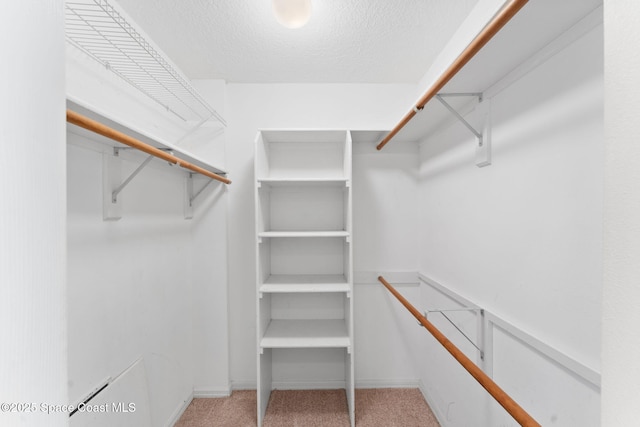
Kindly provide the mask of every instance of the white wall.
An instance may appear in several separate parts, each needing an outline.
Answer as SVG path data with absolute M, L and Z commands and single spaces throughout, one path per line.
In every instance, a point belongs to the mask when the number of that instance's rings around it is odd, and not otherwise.
M 474 141 L 467 129 L 458 124 L 421 144 L 420 222 L 421 242 L 419 267 L 422 272 L 554 348 L 595 370 L 600 371 L 600 314 L 602 226 L 603 46 L 601 25 L 566 48 L 491 99 L 493 165 L 483 168 L 474 166 Z M 512 338 L 494 335 L 496 342 L 493 371 L 495 380 L 544 425 L 598 425 L 598 390 L 545 360 Z M 514 425 L 508 416 L 492 408 L 485 393 L 459 372 L 451 358 L 442 358 L 441 363 L 424 363 L 423 380 L 446 426 L 478 425 L 478 414 L 485 414 L 483 425 Z M 441 350 L 430 340 L 425 350 L 437 360 Z M 423 288 L 423 304 L 431 307 L 433 296 Z
M 117 222 L 103 222 L 102 217 L 102 154 L 76 145 L 77 137 L 69 132 L 68 163 L 68 195 L 69 361 L 70 402 L 76 403 L 106 377 L 116 377 L 137 359 L 143 356 L 148 377 L 153 425 L 163 425 L 180 402 L 190 396 L 192 384 L 191 347 L 193 338 L 190 318 L 192 291 L 189 268 L 189 223 L 182 218 L 182 179 L 158 168 L 160 162 L 140 173 L 120 195 L 124 206 L 122 219 Z M 122 169 L 125 177 L 136 167 L 136 163 L 128 160 Z
M 229 124 L 227 135 L 228 168 L 233 171 L 233 187 L 229 194 L 229 300 L 231 377 L 233 388 L 255 388 L 256 369 L 255 306 L 256 296 L 254 246 L 254 181 L 253 172 L 254 140 L 259 128 L 358 129 L 389 129 L 410 104 L 415 93 L 415 85 L 378 85 L 228 84 L 226 113 Z M 406 150 L 375 158 L 366 153 L 373 148 L 372 144 L 362 152 L 364 157 L 358 158 L 358 148 L 354 160 L 354 197 L 358 198 L 356 186 L 364 190 L 380 183 L 380 177 L 390 178 L 381 192 L 391 194 L 398 183 L 404 184 L 412 179 L 405 171 L 393 168 L 416 167 L 415 158 Z M 380 303 L 384 297 L 379 291 L 356 287 L 355 297 L 356 341 L 356 366 L 368 366 L 365 360 L 375 354 L 383 360 L 407 361 L 406 347 L 385 347 L 383 352 L 368 352 L 370 348 L 380 350 L 380 344 L 358 339 L 369 320 L 391 315 Z M 384 248 L 383 241 L 369 248 L 359 246 L 357 239 L 361 232 L 356 230 L 354 238 L 355 270 L 374 267 L 360 263 L 368 258 L 358 251 L 370 249 L 373 254 L 394 254 L 392 259 L 406 259 L 400 267 L 416 271 L 413 251 L 407 247 L 392 251 Z M 377 381 L 392 379 L 418 379 L 411 365 L 381 363 L 360 371 L 356 368 L 356 382 L 361 375 L 372 375 L 369 379 Z M 360 206 L 354 198 L 354 226 L 365 216 L 374 214 L 380 206 Z M 382 224 L 383 229 L 399 227 L 400 235 L 406 235 L 407 223 L 387 223 L 375 213 L 373 224 Z M 396 343 L 400 341 L 395 328 L 391 328 L 380 341 Z M 399 192 L 395 202 L 408 206 L 412 204 L 405 191 Z M 368 158 L 379 166 L 382 158 L 389 160 L 391 165 L 377 172 Z M 361 170 L 358 165 L 371 165 L 367 171 Z M 376 201 L 369 193 L 363 200 Z M 383 256 L 376 255 L 375 259 L 384 260 Z M 376 368 L 378 376 L 372 376 Z
M 640 151 L 637 135 L 637 120 L 640 107 L 640 84 L 637 77 L 640 71 L 640 56 L 636 48 L 640 42 L 640 33 L 637 24 L 640 18 L 640 4 L 635 1 L 605 1 L 604 25 L 605 29 L 605 167 L 604 258 L 602 385 L 602 425 L 606 427 L 636 425 L 640 416 L 640 408 L 637 404 L 637 397 L 640 393 L 640 342 L 638 336 L 640 293 L 640 266 L 638 259 L 640 252 L 640 208 L 639 177 Z
M 39 2 L 17 2 L 4 4 L 0 20 L 0 52 L 3 64 L 0 68 L 0 137 L 4 152 L 0 159 L 0 180 L 3 196 L 0 205 L 0 321 L 4 328 L 0 348 L 0 402 L 60 405 L 67 402 L 66 298 L 64 108 L 64 26 L 62 1 L 51 0 Z M 37 405 L 35 413 L 0 411 L 0 424 L 9 426 L 67 426 L 68 413 L 45 414 Z
M 411 342 L 421 338 L 423 332 L 416 322 L 384 287 L 375 278 L 381 273 L 389 280 L 403 277 L 405 272 L 415 280 L 418 257 L 418 243 L 416 231 L 419 217 L 417 193 L 419 156 L 418 143 L 395 141 L 382 151 L 375 150 L 376 142 L 354 142 L 353 149 L 353 216 L 355 288 L 354 311 L 356 360 L 355 361 L 356 387 L 417 386 L 417 367 L 421 355 L 412 351 Z M 414 283 L 393 283 L 408 298 L 419 299 L 418 281 Z
M 183 215 L 184 173 L 155 158 L 119 195 L 124 203 L 122 220 L 105 222 L 102 218 L 102 145 L 68 132 L 68 265 L 69 299 L 68 306 L 69 328 L 69 401 L 75 403 L 106 377 L 118 375 L 138 358 L 143 358 L 147 373 L 152 425 L 166 425 L 191 397 L 195 387 L 200 394 L 226 393 L 228 389 L 226 342 L 226 260 L 225 253 L 226 227 L 226 195 L 221 183 L 211 183 L 195 202 L 197 207 L 193 221 L 185 220 Z M 132 172 L 146 156 L 128 151 L 123 157 L 123 178 Z M 205 182 L 197 180 L 197 188 Z
M 228 193 L 234 189 L 213 181 L 195 202 L 196 206 L 194 217 L 191 221 L 191 250 L 190 259 L 192 271 L 192 301 L 191 314 L 193 326 L 193 388 L 195 397 L 217 397 L 230 394 L 229 365 L 228 296 L 227 281 L 227 203 Z M 197 186 L 203 185 L 204 179 Z
M 107 377 L 115 377 L 138 358 L 143 357 L 147 372 L 153 425 L 165 425 L 175 419 L 191 396 L 219 396 L 229 394 L 227 295 L 226 218 L 227 211 L 226 187 L 214 181 L 196 200 L 193 220 L 185 220 L 183 214 L 185 171 L 155 159 L 120 194 L 124 204 L 122 220 L 115 222 L 102 222 L 102 150 L 111 154 L 111 149 L 70 133 L 68 181 L 69 205 L 69 304 L 70 402 L 75 403 Z M 225 135 L 220 123 L 214 120 L 204 123 L 194 132 L 195 121 L 183 121 L 73 46 L 66 45 L 67 97 L 81 106 L 155 141 L 175 146 L 195 159 L 225 170 Z M 225 82 L 218 80 L 193 82 L 201 96 L 224 117 Z M 122 180 L 144 160 L 144 156 L 126 152 Z M 208 180 L 195 175 L 194 192 L 201 188 Z

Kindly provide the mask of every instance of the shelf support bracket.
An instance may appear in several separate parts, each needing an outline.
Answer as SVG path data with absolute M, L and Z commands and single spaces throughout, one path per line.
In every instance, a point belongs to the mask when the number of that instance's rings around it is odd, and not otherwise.
M 134 148 L 128 147 L 113 147 L 113 154 L 107 153 L 103 153 L 103 220 L 108 221 L 115 221 L 121 219 L 122 215 L 122 200 L 118 196 L 124 189 L 150 162 L 154 156 L 150 155 L 122 182 L 122 160 L 120 153 L 127 150 L 134 150 Z M 163 150 L 170 151 L 168 148 Z
M 154 156 L 150 155 L 121 183 L 121 184 L 112 191 L 112 203 L 118 203 L 117 197 L 120 192 L 147 166 Z M 119 152 L 120 148 L 115 147 L 114 150 L 114 156 L 119 158 Z
M 194 194 L 194 177 L 195 173 L 190 173 L 186 176 L 185 183 L 184 212 L 184 219 L 192 219 L 194 214 L 194 202 L 213 181 L 212 179 L 207 179 L 206 183 L 198 190 Z
M 483 102 L 483 93 L 439 93 L 434 97 L 476 137 L 477 141 L 475 158 L 477 167 L 483 167 L 491 164 L 490 147 L 490 125 L 488 104 Z M 449 103 L 445 101 L 444 97 L 477 97 L 479 105 L 481 108 L 481 113 L 484 117 L 484 123 L 483 128 L 480 132 L 473 126 L 457 111 Z
M 455 94 L 437 94 L 436 99 L 441 102 L 442 105 L 446 108 L 468 129 L 475 135 L 478 140 L 478 145 L 482 146 L 483 142 L 483 138 L 482 134 L 475 129 L 472 125 L 465 120 L 463 116 L 458 113 L 451 105 L 444 100 L 443 96 L 451 96 Z M 468 94 L 468 96 L 476 96 L 476 94 Z M 481 101 L 481 94 L 479 98 Z M 459 93 L 454 95 L 460 95 Z M 462 96 L 467 95 L 463 94 Z
M 195 200 L 207 187 L 212 181 L 211 179 L 208 179 L 206 183 L 194 194 L 190 197 L 189 202 L 190 206 L 192 206 Z M 189 174 L 189 178 L 193 181 L 193 174 Z
M 484 315 L 484 310 L 479 308 L 475 308 L 463 307 L 465 308 L 451 309 L 443 309 L 425 310 L 424 313 L 425 318 L 428 318 L 428 313 L 439 313 L 468 341 L 478 350 L 481 360 L 484 360 L 484 351 L 482 347 L 482 342 L 479 347 L 460 327 L 453 322 L 449 316 L 447 316 L 446 312 L 450 312 L 473 311 L 478 313 L 482 318 Z M 481 324 L 485 324 L 482 321 Z
M 113 189 L 117 187 L 121 182 L 122 166 L 122 160 L 118 156 L 105 152 L 103 155 L 102 165 L 103 179 L 103 221 L 116 221 L 122 218 L 122 201 L 117 199 L 114 200 L 113 193 Z

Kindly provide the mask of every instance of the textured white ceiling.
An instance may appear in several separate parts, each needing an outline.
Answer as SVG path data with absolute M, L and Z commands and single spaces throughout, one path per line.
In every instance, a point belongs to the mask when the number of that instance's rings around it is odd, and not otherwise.
M 295 30 L 287 29 L 279 25 L 272 13 L 270 0 L 116 0 L 120 5 L 169 57 L 191 78 L 218 78 L 233 82 L 346 83 L 414 83 L 418 81 L 478 0 L 313 0 L 313 11 L 311 19 L 305 27 Z

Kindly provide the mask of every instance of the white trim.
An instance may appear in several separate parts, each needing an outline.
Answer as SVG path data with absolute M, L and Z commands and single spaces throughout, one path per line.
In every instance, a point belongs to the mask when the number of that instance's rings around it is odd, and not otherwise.
M 243 380 L 231 381 L 231 383 L 230 387 L 231 391 L 240 390 L 256 390 L 257 388 L 257 382 L 254 378 L 254 380 Z
M 356 380 L 355 389 L 368 389 L 391 388 L 420 388 L 421 381 L 418 379 L 362 379 Z
M 193 393 L 193 398 L 214 398 L 229 397 L 231 394 L 231 390 L 228 386 L 227 388 L 194 388 Z
M 601 385 L 601 377 L 599 373 L 556 349 L 548 345 L 531 335 L 521 330 L 495 315 L 491 313 L 486 312 L 485 317 L 488 323 L 488 328 L 491 332 L 488 334 L 487 347 L 493 348 L 493 326 L 497 327 L 522 343 L 574 374 L 587 381 L 599 389 Z M 488 366 L 491 371 L 492 368 L 492 360 L 488 357 Z
M 178 405 L 165 425 L 165 427 L 173 427 L 179 420 L 187 408 L 191 403 L 194 397 L 193 393 L 189 393 L 186 399 L 182 403 Z
M 336 380 L 334 381 L 273 381 L 272 384 L 271 390 L 306 390 L 329 389 L 346 389 L 346 380 Z
M 430 278 L 426 276 L 421 273 L 418 273 L 418 276 L 421 281 L 430 286 L 461 305 L 465 307 L 470 308 L 480 309 L 480 307 L 471 301 L 453 291 L 441 284 Z

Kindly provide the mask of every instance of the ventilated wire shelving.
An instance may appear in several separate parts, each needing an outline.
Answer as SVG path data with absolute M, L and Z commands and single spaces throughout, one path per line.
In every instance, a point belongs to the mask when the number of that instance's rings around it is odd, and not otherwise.
M 186 79 L 111 5 L 105 0 L 67 0 L 65 8 L 66 37 L 69 43 L 78 48 L 181 119 L 187 121 L 205 122 L 209 120 L 216 120 L 226 127 L 224 119 L 200 96 Z

